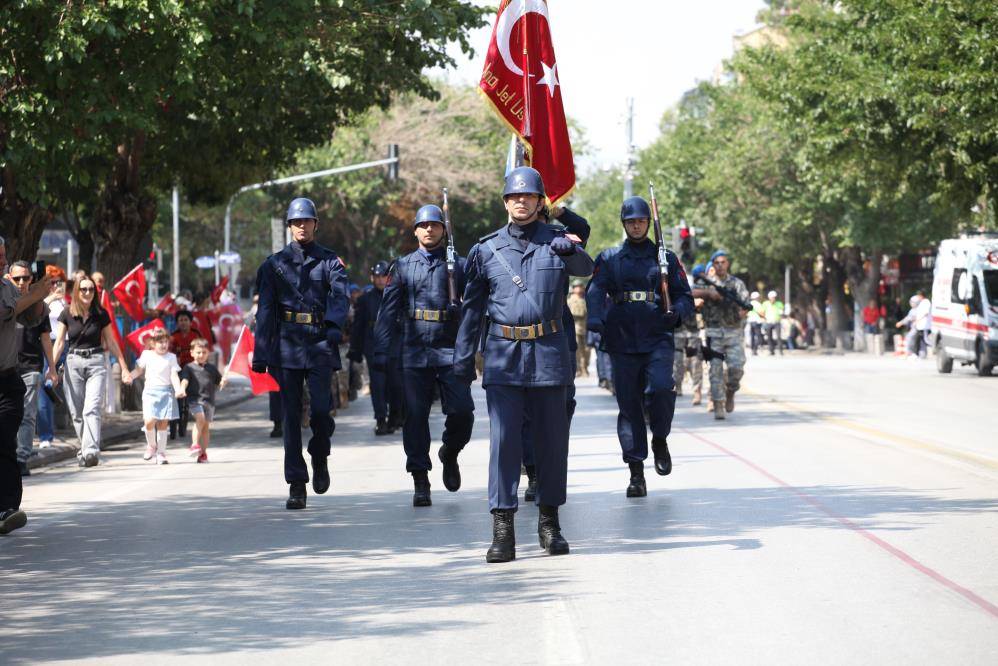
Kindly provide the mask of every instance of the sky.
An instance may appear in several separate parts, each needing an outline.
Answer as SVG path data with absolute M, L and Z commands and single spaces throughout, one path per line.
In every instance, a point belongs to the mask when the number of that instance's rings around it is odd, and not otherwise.
M 625 127 L 628 97 L 634 97 L 634 141 L 638 149 L 649 144 L 658 136 L 658 125 L 663 113 L 678 102 L 683 93 L 700 81 L 711 79 L 717 66 L 733 52 L 733 36 L 756 27 L 755 17 L 764 4 L 762 0 L 705 0 L 682 2 L 667 0 L 548 0 L 548 10 L 566 113 L 583 126 L 594 155 L 578 164 L 583 171 L 624 162 L 627 150 Z M 495 17 L 487 27 L 474 32 L 470 39 L 477 53 L 470 60 L 455 46 L 450 53 L 459 64 L 456 68 L 431 73 L 452 83 L 478 85 Z

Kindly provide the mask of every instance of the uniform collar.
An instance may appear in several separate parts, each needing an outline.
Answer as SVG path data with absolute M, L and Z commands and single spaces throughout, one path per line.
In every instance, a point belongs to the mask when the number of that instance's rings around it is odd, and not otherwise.
M 428 251 L 421 247 L 417 249 L 417 253 L 426 263 L 431 264 L 436 260 L 440 260 L 443 259 L 445 250 L 443 246 Z
M 641 241 L 636 243 L 629 240 L 630 239 L 624 241 L 624 249 L 631 253 L 639 256 L 643 256 L 653 254 L 656 249 L 656 244 L 646 237 Z

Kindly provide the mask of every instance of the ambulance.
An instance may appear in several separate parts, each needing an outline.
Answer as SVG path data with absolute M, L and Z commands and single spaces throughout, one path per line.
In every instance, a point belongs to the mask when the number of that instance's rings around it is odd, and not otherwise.
M 963 365 L 973 365 L 979 375 L 990 375 L 998 360 L 998 233 L 979 233 L 942 241 L 936 259 L 932 292 L 932 340 L 934 347 L 937 368 L 940 373 L 952 373 L 954 361 L 958 361 Z

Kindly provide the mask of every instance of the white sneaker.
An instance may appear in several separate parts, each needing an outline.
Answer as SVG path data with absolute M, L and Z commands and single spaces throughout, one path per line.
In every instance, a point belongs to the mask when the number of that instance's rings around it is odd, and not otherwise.
M 162 465 L 169 463 L 165 454 L 161 453 L 156 453 L 156 465 Z
M 39 449 L 44 449 L 52 447 L 52 442 L 49 440 L 42 440 L 39 444 Z
M 147 445 L 143 455 L 143 459 L 147 461 L 152 459 L 155 455 L 156 451 L 156 447 L 154 446 Z

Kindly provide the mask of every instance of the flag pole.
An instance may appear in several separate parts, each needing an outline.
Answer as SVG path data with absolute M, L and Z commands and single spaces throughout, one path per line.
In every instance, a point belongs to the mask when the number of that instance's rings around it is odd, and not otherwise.
M 522 77 L 523 83 L 524 107 L 524 137 L 532 137 L 531 124 L 530 101 L 530 93 L 529 52 L 528 54 L 529 40 L 528 25 L 529 17 L 526 4 L 527 0 L 520 0 L 521 7 L 520 14 L 522 22 L 523 59 L 521 68 L 523 71 Z

